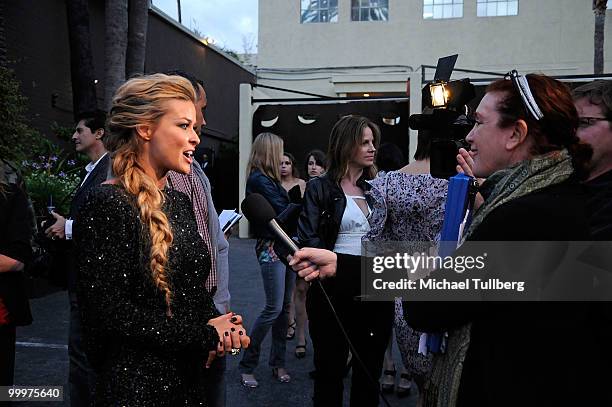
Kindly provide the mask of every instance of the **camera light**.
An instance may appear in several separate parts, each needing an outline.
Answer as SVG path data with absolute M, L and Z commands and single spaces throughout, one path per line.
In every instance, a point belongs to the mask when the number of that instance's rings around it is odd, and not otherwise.
M 449 92 L 445 87 L 444 83 L 434 83 L 430 85 L 430 91 L 431 95 L 432 107 L 436 108 L 440 107 L 444 107 L 448 104 Z

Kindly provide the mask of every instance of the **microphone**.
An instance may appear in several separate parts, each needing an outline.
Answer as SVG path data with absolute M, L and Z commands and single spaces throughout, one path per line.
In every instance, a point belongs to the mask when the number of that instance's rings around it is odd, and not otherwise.
M 282 228 L 275 219 L 276 213 L 268 201 L 261 194 L 253 193 L 245 198 L 241 204 L 241 210 L 248 220 L 261 227 L 267 226 L 269 231 L 274 235 L 276 240 L 285 246 L 286 249 L 292 254 L 300 249 Z

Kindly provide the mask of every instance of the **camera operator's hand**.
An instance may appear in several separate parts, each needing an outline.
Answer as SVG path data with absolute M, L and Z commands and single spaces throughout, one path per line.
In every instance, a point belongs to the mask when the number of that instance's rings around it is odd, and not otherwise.
M 47 237 L 53 240 L 58 239 L 65 239 L 65 229 L 66 219 L 62 216 L 52 211 L 51 214 L 55 219 L 55 223 L 46 229 L 45 233 Z
M 475 178 L 478 183 L 478 185 L 482 185 L 485 179 L 479 178 L 474 177 L 473 171 L 474 161 L 470 152 L 463 148 L 459 148 L 459 153 L 456 158 L 458 164 L 456 167 L 457 173 L 463 173 L 467 175 Z M 480 193 L 476 193 L 474 204 L 474 209 L 476 209 L 484 203 L 484 199 Z
M 470 152 L 463 148 L 460 148 L 457 157 L 456 157 L 458 165 L 456 167 L 457 172 L 465 174 L 469 176 L 474 177 L 473 171 L 474 161 Z M 480 180 L 478 180 L 480 185 Z

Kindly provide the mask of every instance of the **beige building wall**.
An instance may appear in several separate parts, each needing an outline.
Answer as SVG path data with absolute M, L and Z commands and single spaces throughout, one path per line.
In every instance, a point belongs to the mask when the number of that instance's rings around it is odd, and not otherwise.
M 421 65 L 435 65 L 439 56 L 459 53 L 458 68 L 505 72 L 513 66 L 524 72 L 539 71 L 553 75 L 587 74 L 593 71 L 593 40 L 594 16 L 591 8 L 593 0 L 519 0 L 518 16 L 476 17 L 476 0 L 464 0 L 463 18 L 423 20 L 423 0 L 389 0 L 389 20 L 385 22 L 355 22 L 350 19 L 350 0 L 338 0 L 338 23 L 300 24 L 300 0 L 259 0 L 259 39 L 258 68 L 262 69 L 261 76 L 274 77 L 267 69 L 308 68 L 401 65 L 416 69 Z M 612 9 L 606 17 L 606 38 L 605 71 L 612 71 Z M 317 77 L 326 76 L 323 71 Z M 294 77 L 300 73 L 290 73 Z

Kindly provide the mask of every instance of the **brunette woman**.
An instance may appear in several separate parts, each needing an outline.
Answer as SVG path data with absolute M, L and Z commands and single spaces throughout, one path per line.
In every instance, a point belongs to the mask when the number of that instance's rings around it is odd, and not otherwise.
M 290 322 L 287 335 L 288 340 L 297 335 L 297 341 L 294 353 L 297 358 L 304 358 L 306 355 L 307 344 L 305 327 L 308 319 L 306 309 L 306 298 L 309 286 L 302 278 L 296 278 L 296 282 L 289 317 Z M 306 156 L 306 163 L 305 168 L 308 180 L 312 179 L 321 175 L 326 172 L 326 164 L 325 153 L 317 149 L 313 149 Z
M 304 208 L 299 220 L 298 233 L 300 245 L 323 248 L 352 256 L 361 256 L 361 239 L 369 230 L 368 217 L 370 213 L 370 206 L 366 198 L 368 186 L 365 181 L 373 179 L 376 173 L 374 163 L 376 150 L 380 140 L 380 132 L 377 126 L 366 118 L 358 116 L 345 116 L 336 123 L 331 131 L 328 153 L 329 167 L 327 173 L 308 182 L 304 200 Z M 360 268 L 356 267 L 342 273 L 347 278 L 341 281 L 332 279 L 322 283 L 364 365 L 354 361 L 350 397 L 351 406 L 378 406 L 378 384 L 375 378 L 380 376 L 384 354 L 391 328 L 393 313 L 393 303 L 369 303 L 359 301 L 361 284 Z M 349 347 L 319 285 L 312 285 L 308 291 L 307 304 L 310 334 L 313 341 L 315 366 L 314 405 L 327 407 L 342 406 L 344 373 Z
M 305 190 L 306 182 L 302 179 L 300 177 L 299 171 L 296 164 L 295 157 L 291 153 L 285 152 L 282 157 L 280 169 L 281 180 L 281 184 L 288 193 L 297 186 L 299 187 L 300 197 L 302 196 Z

